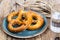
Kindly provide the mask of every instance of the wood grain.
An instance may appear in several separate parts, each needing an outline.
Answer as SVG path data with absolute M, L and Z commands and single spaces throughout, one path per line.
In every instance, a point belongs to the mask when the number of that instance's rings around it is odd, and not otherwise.
M 48 27 L 46 31 L 40 35 L 36 36 L 37 37 L 23 39 L 19 38 L 21 39 L 10 37 L 12 36 L 9 36 L 3 32 L 2 27 L 2 22 L 4 18 L 5 17 L 11 12 L 14 10 L 15 11 L 17 11 L 21 8 L 19 8 L 20 6 L 23 10 L 23 7 L 20 5 L 15 5 L 15 2 L 20 3 L 20 2 L 23 3 L 24 3 L 24 0 L 16 1 L 18 0 L 1 0 L 3 1 L 0 0 L 0 40 L 54 40 L 54 38 L 59 36 L 60 38 L 60 34 L 55 33 L 50 30 L 50 19 L 48 17 L 47 21 L 48 19 Z M 55 0 L 44 0 L 42 1 L 48 2 L 48 5 L 52 5 L 50 6 L 54 7 L 55 3 L 56 5 Z M 56 8 L 58 7 L 55 7 L 55 8 L 60 11 L 59 7 L 60 8 L 59 6 L 58 9 Z M 30 2 L 31 0 L 28 1 Z M 35 1 L 36 1 L 37 0 L 35 0 Z M 22 1 L 23 2 L 21 2 L 21 1 Z M 17 7 L 16 8 L 16 6 L 17 6 Z M 41 1 L 41 0 L 40 0 L 40 1 Z

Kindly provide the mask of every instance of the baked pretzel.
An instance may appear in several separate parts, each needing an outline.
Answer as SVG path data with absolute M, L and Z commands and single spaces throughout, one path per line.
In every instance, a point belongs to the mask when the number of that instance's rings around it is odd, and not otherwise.
M 44 21 L 41 15 L 39 15 L 34 12 L 30 11 L 31 15 L 32 21 L 29 25 L 27 29 L 30 30 L 35 30 L 41 28 L 39 27 L 43 27 L 42 26 L 44 22 Z
M 22 11 L 21 12 L 20 11 L 17 19 L 23 22 L 27 23 L 27 25 L 31 23 L 30 22 L 32 21 L 32 18 L 29 16 L 31 16 L 29 10 L 28 12 Z
M 15 19 L 13 17 L 19 14 L 17 12 L 13 12 L 9 14 L 7 18 L 9 23 L 10 22 Z
M 26 29 L 27 27 L 28 26 L 24 23 L 18 20 L 12 20 L 8 25 L 8 29 L 12 32 L 20 32 Z M 19 25 L 16 27 L 14 27 L 14 25 Z

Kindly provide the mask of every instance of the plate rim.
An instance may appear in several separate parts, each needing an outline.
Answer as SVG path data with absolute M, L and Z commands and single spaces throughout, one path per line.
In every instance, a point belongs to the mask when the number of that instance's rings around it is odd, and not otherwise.
M 2 27 L 4 33 L 5 33 L 10 36 L 17 38 L 31 38 L 39 35 L 43 33 L 44 33 L 48 26 L 47 23 L 47 19 L 44 14 L 40 14 L 42 17 L 43 15 L 43 19 L 44 17 L 46 21 L 46 26 L 45 24 L 46 28 L 43 28 L 45 29 L 41 31 L 43 32 L 38 32 L 38 33 L 31 36 L 26 36 L 22 37 L 24 36 L 19 36 L 13 35 L 4 30 L 4 28 Z M 4 17 L 3 21 L 4 23 L 4 19 L 5 19 Z M 3 27 L 5 25 L 2 24 Z

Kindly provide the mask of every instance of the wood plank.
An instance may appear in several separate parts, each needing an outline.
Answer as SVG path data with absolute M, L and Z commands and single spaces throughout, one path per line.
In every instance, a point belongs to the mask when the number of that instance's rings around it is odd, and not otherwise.
M 42 35 L 39 35 L 35 37 L 35 40 L 42 40 Z
M 7 35 L 0 29 L 0 40 L 6 40 L 7 39 Z M 1 27 L 1 26 L 0 25 L 0 27 Z
M 7 36 L 7 40 L 12 40 L 12 37 L 11 36 Z
M 24 40 L 26 39 L 20 38 L 12 38 L 12 40 Z
M 3 17 L 1 18 L 0 16 L 0 40 L 7 40 L 7 35 L 3 32 L 2 27 L 2 23 Z
M 42 40 L 49 40 L 49 29 L 47 29 L 42 35 Z
M 51 31 L 50 30 L 49 35 L 50 40 L 54 40 L 56 36 L 57 38 L 59 35 L 58 34 Z
M 24 40 L 35 40 L 35 37 L 31 38 L 27 38 Z

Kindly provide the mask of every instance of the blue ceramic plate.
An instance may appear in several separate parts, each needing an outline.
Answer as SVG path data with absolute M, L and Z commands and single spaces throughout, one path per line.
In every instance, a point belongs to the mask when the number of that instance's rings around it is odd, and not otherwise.
M 7 18 L 4 18 L 3 22 L 3 26 L 2 27 L 4 32 L 13 37 L 20 38 L 29 38 L 34 37 L 38 35 L 43 33 L 47 28 L 46 24 L 47 26 L 47 21 L 45 16 L 39 13 L 37 14 L 41 15 L 44 19 L 44 23 L 42 27 L 40 29 L 32 31 L 27 30 L 17 33 L 13 33 L 9 31 L 7 27 L 8 27 L 8 25 Z

